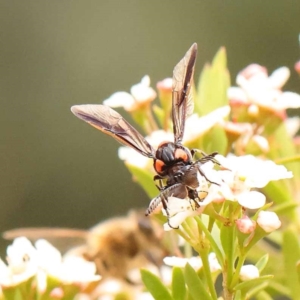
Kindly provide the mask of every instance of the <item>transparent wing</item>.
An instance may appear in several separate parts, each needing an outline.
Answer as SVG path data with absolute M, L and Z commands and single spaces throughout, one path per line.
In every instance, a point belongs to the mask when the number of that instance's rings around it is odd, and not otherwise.
M 66 228 L 60 228 L 42 227 L 38 228 L 32 227 L 27 228 L 20 228 L 9 230 L 3 233 L 3 238 L 8 240 L 12 240 L 19 237 L 27 237 L 30 241 L 34 242 L 40 239 L 45 239 L 48 241 L 62 252 L 65 252 L 70 249 L 77 246 L 85 244 L 88 232 L 87 230 L 76 229 Z
M 173 73 L 173 83 L 172 106 L 172 110 L 173 130 L 174 134 L 175 144 L 181 144 L 184 132 L 185 122 L 186 117 L 193 112 L 194 105 L 192 97 L 192 92 L 191 87 L 193 79 L 194 69 L 197 53 L 197 45 L 195 42 L 187 52 L 183 58 L 175 67 Z
M 139 132 L 133 127 L 118 113 L 114 110 L 107 106 L 103 105 L 76 105 L 71 107 L 71 111 L 72 111 L 74 115 L 88 123 L 92 126 L 109 135 L 110 135 L 122 144 L 131 147 L 143 155 L 151 158 L 155 158 L 155 151 L 153 148 Z

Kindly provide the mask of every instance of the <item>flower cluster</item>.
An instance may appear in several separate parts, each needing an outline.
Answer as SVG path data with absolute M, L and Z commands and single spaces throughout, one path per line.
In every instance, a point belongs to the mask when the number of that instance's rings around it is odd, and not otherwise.
M 165 258 L 164 263 L 174 267 L 174 277 L 181 268 L 189 290 L 189 278 L 193 273 L 192 268 L 199 274 L 204 273 L 207 287 L 201 291 L 205 294 L 209 290 L 209 298 L 217 299 L 212 283 L 219 273 L 223 273 L 224 299 L 231 299 L 234 288 L 243 295 L 251 295 L 253 285 L 249 284 L 243 286 L 242 281 L 269 280 L 271 275 L 260 275 L 268 262 L 269 256 L 262 256 L 256 264 L 245 264 L 246 258 L 255 261 L 251 254 L 251 249 L 260 249 L 261 241 L 274 231 L 283 226 L 276 210 L 270 208 L 273 202 L 279 204 L 291 201 L 289 188 L 282 180 L 300 178 L 300 172 L 289 163 L 289 169 L 279 158 L 296 156 L 296 134 L 300 126 L 299 117 L 288 118 L 286 112 L 287 108 L 300 108 L 300 96 L 294 92 L 281 91 L 290 75 L 288 68 L 284 67 L 278 69 L 269 76 L 266 68 L 256 64 L 248 66 L 238 74 L 236 80 L 238 87 L 230 87 L 223 48 L 215 57 L 213 64 L 204 68 L 197 86 L 199 90 L 193 89 L 195 110 L 186 116 L 183 144 L 191 149 L 201 149 L 206 152 L 217 151 L 221 154 L 214 156 L 215 160 L 202 161 L 195 158 L 195 165 L 198 169 L 197 176 L 198 187 L 192 189 L 198 195 L 197 199 L 176 197 L 176 193 L 167 197 L 164 204 L 157 205 L 160 191 L 150 188 L 153 176 L 152 160 L 138 154 L 132 149 L 125 147 L 119 148 L 119 156 L 137 181 L 153 199 L 149 206 L 156 207 L 154 215 L 161 213 L 165 217 L 164 230 L 176 233 L 200 255 L 192 257 L 190 251 L 185 255 Z M 162 141 L 173 141 L 172 125 L 170 121 L 172 92 L 172 80 L 168 77 L 157 84 L 158 93 L 161 108 L 151 102 L 154 98 L 142 97 L 147 105 L 133 106 L 132 117 L 144 130 L 148 142 L 156 149 Z M 152 295 L 156 294 L 147 282 L 149 274 L 144 273 L 144 282 Z M 149 94 L 149 84 L 143 86 L 145 96 Z M 147 117 L 147 121 L 135 118 L 142 113 Z M 122 106 L 127 110 L 124 97 Z M 214 89 L 219 85 L 226 88 Z M 279 187 L 280 192 L 276 192 L 275 186 Z M 285 144 L 279 144 L 282 139 Z M 106 100 L 105 104 L 110 105 Z
M 0 285 L 3 295 L 8 299 L 16 299 L 18 294 L 43 297 L 46 299 L 52 299 L 51 297 L 58 299 L 66 299 L 71 296 L 92 288 L 95 283 L 98 283 L 101 278 L 99 275 L 96 275 L 96 267 L 93 262 L 89 262 L 79 256 L 69 255 L 62 257 L 58 250 L 45 240 L 38 240 L 34 247 L 29 240 L 24 237 L 21 237 L 14 240 L 13 244 L 7 248 L 7 265 L 0 258 Z
M 182 113 L 183 119 L 177 120 L 172 114 L 172 98 L 181 79 L 176 72 L 187 67 L 185 63 L 186 56 L 175 68 L 174 80 L 167 78 L 157 83 L 157 93 L 150 85 L 150 76 L 146 76 L 128 92 L 117 92 L 104 101 L 104 105 L 112 107 L 123 107 L 143 131 L 150 146 L 138 134 L 137 145 L 141 143 L 147 148 L 146 153 L 124 146 L 119 149 L 119 158 L 123 161 L 137 183 L 141 185 L 149 197 L 152 217 L 164 226 L 165 243 L 172 249 L 164 259 L 165 265 L 151 272 L 147 269 L 141 270 L 141 278 L 149 293 L 140 287 L 132 293 L 135 298 L 176 299 L 248 299 L 252 298 L 267 299 L 281 295 L 295 299 L 299 298 L 298 269 L 300 256 L 298 204 L 295 199 L 299 198 L 300 170 L 295 161 L 299 162 L 300 137 L 296 135 L 300 126 L 300 117 L 288 118 L 286 110 L 300 108 L 300 97 L 297 93 L 282 90 L 291 73 L 287 67 L 281 67 L 268 76 L 267 68 L 253 63 L 238 73 L 236 80 L 237 87 L 230 87 L 230 79 L 226 64 L 226 54 L 223 48 L 215 56 L 212 64 L 205 66 L 198 83 L 192 86 L 190 81 L 182 91 L 188 104 Z M 10 300 L 16 296 L 32 294 L 34 287 L 41 299 L 70 299 L 78 292 L 77 299 L 85 299 L 84 291 L 92 291 L 101 276 L 95 274 L 95 264 L 77 256 L 63 256 L 45 240 L 38 240 L 33 247 L 27 239 L 16 239 L 7 251 L 7 265 L 0 260 L 0 282 L 3 296 Z M 184 134 L 176 142 L 189 149 L 193 149 L 193 161 L 189 161 L 173 178 L 158 178 L 157 187 L 153 182 L 154 171 L 153 166 L 153 150 L 166 141 L 174 142 L 173 121 L 183 124 Z M 115 299 L 109 291 L 125 292 L 128 288 L 128 283 L 118 281 L 113 278 L 97 287 L 97 292 L 109 299 Z M 215 283 L 219 274 L 222 274 L 222 296 L 218 295 Z M 118 114 L 102 105 L 101 110 L 108 112 L 120 121 L 124 121 Z M 184 160 L 180 155 L 184 148 L 180 145 L 178 153 L 174 152 L 174 157 Z M 144 256 L 153 260 L 156 254 L 147 252 Z M 128 279 L 137 277 L 134 268 Z M 183 182 L 180 176 L 193 177 Z M 126 135 L 128 127 L 120 127 Z M 95 294 L 87 296 L 90 300 L 96 298 Z M 97 119 L 97 108 L 92 111 Z M 154 101 L 158 95 L 160 105 Z M 137 136 L 135 131 L 129 139 Z M 294 67 L 299 71 L 299 63 Z M 283 280 L 288 286 L 282 285 Z

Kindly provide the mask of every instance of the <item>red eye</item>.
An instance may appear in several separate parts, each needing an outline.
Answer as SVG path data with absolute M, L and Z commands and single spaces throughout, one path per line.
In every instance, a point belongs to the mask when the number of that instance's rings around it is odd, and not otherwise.
M 177 150 L 176 148 L 174 155 L 175 153 L 174 157 L 175 155 L 175 159 L 180 159 L 184 161 L 188 161 L 189 159 L 188 154 L 182 149 L 178 148 Z
M 163 167 L 164 169 L 165 164 L 162 160 L 156 159 L 154 163 L 154 167 L 157 173 L 162 173 L 163 171 Z

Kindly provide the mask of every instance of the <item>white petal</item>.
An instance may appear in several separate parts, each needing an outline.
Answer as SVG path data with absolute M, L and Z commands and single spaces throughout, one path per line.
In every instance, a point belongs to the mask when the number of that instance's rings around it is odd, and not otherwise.
M 185 267 L 185 266 L 187 262 L 187 258 L 178 257 L 174 256 L 170 257 L 171 256 L 168 256 L 164 258 L 163 261 L 166 265 L 174 267 L 174 266 L 179 267 Z
M 135 102 L 133 96 L 126 92 L 117 92 L 113 94 L 109 97 L 109 98 L 103 101 L 103 104 L 109 106 L 113 108 L 120 107 L 127 109 L 131 108 L 134 104 Z
M 179 213 L 180 212 L 190 211 L 193 209 L 191 205 L 190 200 L 186 199 L 183 199 L 175 197 L 168 197 L 168 203 L 167 203 L 169 215 L 172 216 Z
M 237 200 L 241 206 L 242 206 L 249 209 L 258 209 L 264 206 L 265 205 L 266 197 L 262 193 L 255 191 L 252 191 L 248 192 L 242 193 L 236 196 Z
M 298 131 L 300 127 L 300 118 L 298 117 L 290 117 L 292 118 L 287 118 L 285 121 L 285 125 L 288 133 L 290 137 L 294 137 Z
M 228 99 L 234 103 L 235 102 L 241 103 L 245 103 L 245 104 L 249 102 L 248 99 L 248 98 L 244 90 L 238 87 L 229 87 L 227 91 L 227 95 Z
M 123 160 L 130 165 L 135 166 L 142 169 L 146 168 L 151 160 L 148 158 L 142 155 L 133 149 L 128 147 L 120 147 L 118 150 L 118 155 L 121 160 Z
M 62 259 L 61 253 L 53 246 L 47 241 L 43 239 L 40 239 L 35 242 L 35 246 L 37 250 L 38 254 L 39 266 L 40 264 L 41 268 L 46 270 L 50 272 L 50 273 L 55 272 L 56 272 L 59 267 L 60 269 L 60 266 Z
M 197 212 L 190 210 L 191 211 L 186 211 L 180 212 L 173 216 L 168 219 L 168 222 L 163 225 L 165 231 L 169 231 L 173 229 L 178 228 L 180 225 L 186 218 L 191 216 L 197 214 Z
M 184 140 L 185 142 L 190 141 L 192 141 L 201 136 L 214 126 L 214 125 L 218 123 L 229 115 L 230 111 L 230 106 L 223 106 L 202 117 L 200 117 L 196 114 L 192 114 L 189 118 L 187 118 L 185 126 L 185 133 Z
M 221 270 L 221 266 L 218 261 L 215 252 L 214 254 L 213 252 L 209 254 L 209 259 L 210 269 L 212 273 L 217 271 Z
M 166 265 L 174 267 L 174 266 L 183 268 L 184 267 L 185 267 L 188 262 L 195 270 L 198 270 L 203 266 L 201 258 L 199 256 L 195 256 L 188 258 L 177 257 L 173 256 L 174 257 L 165 257 L 163 260 Z
M 146 139 L 154 148 L 158 148 L 159 144 L 161 144 L 162 141 L 172 141 L 174 140 L 174 136 L 173 133 L 162 130 L 155 130 L 157 131 L 153 131 L 150 135 L 146 137 Z
M 156 97 L 156 93 L 154 89 L 149 86 L 150 84 L 150 79 L 147 75 L 143 77 L 140 83 L 136 84 L 131 87 L 130 91 L 135 100 L 140 103 L 147 101 L 151 101 L 155 99 Z
M 151 86 L 150 85 L 150 77 L 147 75 L 145 75 L 141 80 L 141 84 L 147 87 Z
M 264 137 L 260 135 L 254 135 L 252 138 L 253 140 L 263 152 L 267 153 L 270 149 L 269 147 L 269 143 L 267 139 Z
M 281 67 L 277 69 L 269 76 L 269 87 L 272 88 L 277 89 L 281 89 L 285 83 L 286 83 L 290 76 L 290 70 L 286 67 Z
M 278 108 L 283 109 L 294 108 L 292 109 L 299 108 L 300 106 L 300 95 L 296 93 L 290 92 L 283 92 L 278 99 L 277 106 L 278 104 Z

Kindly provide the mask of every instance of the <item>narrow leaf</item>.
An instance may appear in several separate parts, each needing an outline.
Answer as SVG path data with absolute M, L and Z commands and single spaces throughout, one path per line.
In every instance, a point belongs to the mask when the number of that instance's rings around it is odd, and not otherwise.
M 198 90 L 197 97 L 195 103 L 195 111 L 199 113 L 200 115 L 204 115 L 214 110 L 215 109 L 228 104 L 227 94 L 227 90 L 230 85 L 230 78 L 229 73 L 226 66 L 226 53 L 225 48 L 221 48 L 215 56 L 213 60 L 212 65 L 206 65 L 202 71 L 198 85 Z
M 173 299 L 171 295 L 168 290 L 158 277 L 147 270 L 143 269 L 142 268 L 141 273 L 142 280 L 148 290 L 154 298 L 154 299 L 159 300 L 171 300 Z
M 297 264 L 300 259 L 300 253 L 299 238 L 297 233 L 294 228 L 288 228 L 283 234 L 283 241 L 282 245 L 284 258 L 285 268 L 286 282 L 290 289 L 291 293 L 293 299 L 297 299 L 300 294 L 300 286 L 298 276 L 297 268 Z
M 268 254 L 264 254 L 266 255 L 262 256 L 256 264 L 257 269 L 258 267 L 259 273 L 261 273 L 267 264 L 269 259 L 269 255 Z
M 184 275 L 182 269 L 178 267 L 174 267 L 173 269 L 172 278 L 172 295 L 174 300 L 184 300 L 186 296 L 186 288 L 184 279 Z
M 263 283 L 274 277 L 273 275 L 264 275 L 266 276 L 261 276 L 261 277 L 250 280 L 245 281 L 236 285 L 234 289 L 237 290 L 245 290 L 249 291 L 252 288 L 256 288 L 258 285 Z
M 188 264 L 186 264 L 184 271 L 185 278 L 187 286 L 188 286 L 188 290 L 193 299 L 196 300 L 200 299 L 205 300 L 211 300 L 212 298 L 209 294 L 205 288 L 204 284 L 201 281 L 194 269 Z

